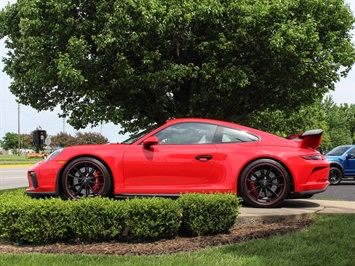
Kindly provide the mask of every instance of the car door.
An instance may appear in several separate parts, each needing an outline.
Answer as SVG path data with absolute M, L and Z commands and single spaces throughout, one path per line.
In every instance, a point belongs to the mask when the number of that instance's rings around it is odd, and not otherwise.
M 355 176 L 355 147 L 347 151 L 346 156 L 345 154 L 344 168 L 344 172 L 346 176 Z
M 157 144 L 152 146 L 148 149 L 144 148 L 142 144 L 137 145 L 133 145 L 125 152 L 123 160 L 123 165 L 124 185 L 126 193 L 143 194 L 178 194 L 189 191 L 197 191 L 201 188 L 209 186 L 207 178 L 213 167 L 218 156 L 216 147 L 212 142 L 213 137 L 216 129 L 216 125 L 200 123 L 183 123 L 170 126 L 155 134 L 158 140 Z

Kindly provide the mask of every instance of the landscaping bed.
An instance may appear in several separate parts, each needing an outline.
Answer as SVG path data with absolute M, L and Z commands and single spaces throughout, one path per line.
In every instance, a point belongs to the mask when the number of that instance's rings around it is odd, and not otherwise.
M 81 243 L 60 243 L 41 245 L 14 245 L 8 242 L 0 240 L 0 254 L 13 254 L 34 253 L 57 254 L 82 254 L 137 255 L 155 255 L 170 254 L 180 252 L 186 252 L 199 250 L 205 248 L 231 244 L 242 243 L 252 239 L 263 238 L 269 237 L 275 235 L 283 235 L 292 232 L 304 229 L 311 225 L 315 221 L 311 217 L 298 220 L 290 220 L 277 223 L 256 223 L 251 220 L 250 223 L 245 223 L 235 226 L 226 234 L 219 234 L 212 236 L 184 237 L 177 237 L 173 239 L 164 239 L 148 242 L 123 242 L 113 241 L 89 244 Z

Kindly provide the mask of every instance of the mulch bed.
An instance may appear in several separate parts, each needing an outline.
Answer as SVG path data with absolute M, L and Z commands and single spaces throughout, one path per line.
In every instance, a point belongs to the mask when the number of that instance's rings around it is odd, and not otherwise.
M 276 223 L 245 223 L 234 226 L 228 234 L 220 234 L 212 236 L 186 237 L 177 237 L 173 239 L 165 239 L 149 242 L 141 242 L 137 243 L 131 242 L 122 242 L 114 241 L 98 243 L 59 243 L 43 245 L 16 245 L 0 240 L 0 254 L 14 254 L 33 253 L 56 254 L 83 254 L 136 255 L 155 255 L 170 254 L 180 252 L 196 251 L 202 249 L 210 247 L 241 243 L 248 241 L 252 239 L 265 238 L 275 235 L 283 235 L 290 232 L 298 231 L 311 225 L 315 221 L 311 218 L 303 218 L 305 219 L 285 221 Z

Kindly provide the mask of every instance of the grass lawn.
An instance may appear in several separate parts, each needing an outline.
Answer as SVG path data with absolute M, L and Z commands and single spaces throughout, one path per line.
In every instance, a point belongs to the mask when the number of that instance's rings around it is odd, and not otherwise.
M 15 155 L 6 155 L 2 154 L 1 156 L 0 154 L 0 166 L 3 165 L 32 165 L 44 159 L 41 158 L 28 158 L 24 155 L 19 155 L 21 156 Z
M 354 265 L 355 261 L 355 229 L 355 214 L 333 214 L 331 215 L 316 215 L 317 221 L 310 227 L 301 231 L 281 236 L 275 236 L 265 239 L 257 239 L 241 244 L 236 244 L 205 249 L 197 252 L 179 253 L 171 255 L 149 256 L 133 256 L 127 255 L 123 256 L 103 255 L 64 255 L 42 254 L 6 254 L 0 255 L 0 265 L 47 265 L 63 265 L 67 266 L 74 265 L 78 266 L 81 265 L 145 265 L 189 265 L 193 266 L 200 265 L 281 265 L 299 266 L 312 265 Z

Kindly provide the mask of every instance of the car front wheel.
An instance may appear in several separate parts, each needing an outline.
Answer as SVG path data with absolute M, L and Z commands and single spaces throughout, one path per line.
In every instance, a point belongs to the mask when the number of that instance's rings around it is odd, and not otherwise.
M 244 200 L 248 204 L 255 207 L 276 207 L 283 201 L 288 194 L 290 189 L 290 178 L 286 169 L 279 163 L 270 159 L 259 159 L 246 166 L 239 177 L 239 194 Z
M 88 157 L 83 157 L 74 160 L 66 166 L 63 172 L 62 181 L 62 187 L 64 192 L 67 197 L 75 199 L 79 199 L 85 197 L 108 196 L 110 192 L 111 188 L 111 176 L 107 168 L 103 163 L 96 159 Z
M 337 167 L 333 166 L 330 168 L 329 177 L 329 183 L 332 185 L 336 185 L 340 184 L 340 183 L 342 179 L 342 171 Z

